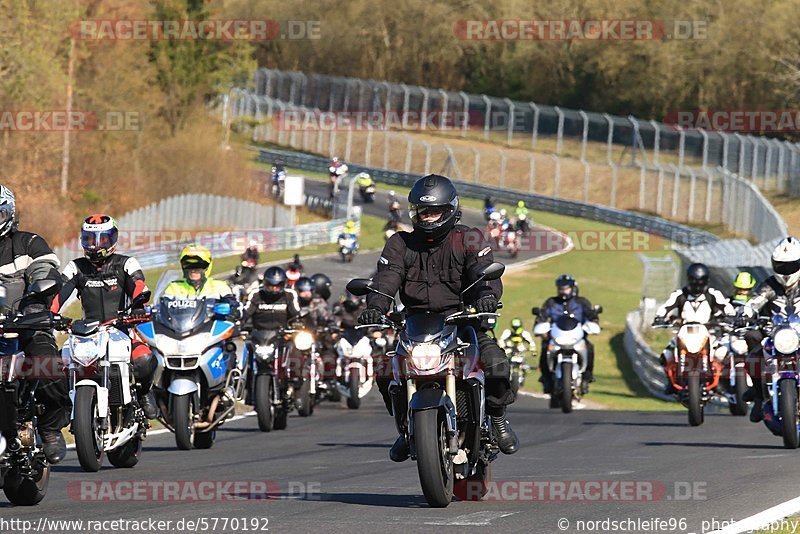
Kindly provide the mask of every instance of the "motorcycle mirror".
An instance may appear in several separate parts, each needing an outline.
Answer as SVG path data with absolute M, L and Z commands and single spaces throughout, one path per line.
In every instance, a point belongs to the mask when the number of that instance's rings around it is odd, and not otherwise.
M 541 311 L 539 307 L 532 307 L 531 309 L 531 313 L 535 316 L 536 316 L 540 315 L 540 311 Z
M 505 268 L 504 264 L 498 262 L 494 262 L 485 268 L 481 273 L 480 277 L 484 280 L 495 280 L 500 278 L 504 272 Z
M 594 307 L 594 311 L 598 314 L 602 313 L 603 312 L 603 308 L 602 305 L 595 305 Z
M 356 278 L 347 283 L 346 287 L 347 291 L 357 296 L 364 296 L 373 290 L 374 282 L 370 279 L 360 279 Z
M 50 296 L 56 294 L 58 291 L 58 284 L 55 280 L 49 279 L 43 279 L 33 282 L 29 287 L 29 292 L 34 293 L 40 296 Z

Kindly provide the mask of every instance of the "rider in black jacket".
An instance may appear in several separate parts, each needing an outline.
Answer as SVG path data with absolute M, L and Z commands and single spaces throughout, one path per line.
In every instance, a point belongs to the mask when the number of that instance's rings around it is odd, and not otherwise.
M 13 191 L 0 184 L 0 280 L 6 291 L 6 300 L 13 312 L 20 311 L 25 314 L 47 311 L 50 298 L 45 300 L 28 294 L 28 289 L 32 283 L 40 280 L 51 279 L 61 284 L 61 277 L 58 271 L 60 264 L 58 258 L 43 238 L 36 234 L 17 230 L 18 222 Z M 36 400 L 43 405 L 44 410 L 38 417 L 38 430 L 43 442 L 43 450 L 49 462 L 55 465 L 66 456 L 66 444 L 60 429 L 67 425 L 69 400 L 66 375 L 56 375 L 54 370 L 54 376 L 41 376 L 36 392 Z M 48 359 L 59 364 L 43 367 L 50 369 L 60 368 L 60 359 L 54 337 L 50 332 L 21 333 L 19 340 L 19 346 L 29 358 Z
M 399 294 L 407 313 L 422 312 L 452 313 L 458 311 L 460 303 L 460 292 L 470 284 L 481 270 L 494 262 L 491 250 L 480 230 L 456 224 L 461 215 L 456 189 L 448 178 L 436 175 L 429 175 L 418 180 L 410 192 L 408 199 L 412 216 L 413 232 L 398 232 L 388 240 L 380 256 L 374 278 L 378 290 L 389 295 Z M 505 407 L 515 400 L 509 381 L 510 369 L 505 353 L 485 331 L 477 331 L 478 347 L 486 378 L 487 413 L 491 415 L 500 450 L 508 455 L 517 451 L 518 440 L 505 417 Z M 478 312 L 493 312 L 497 310 L 502 291 L 502 282 L 496 280 L 477 285 L 465 297 L 465 301 L 472 304 Z M 391 300 L 372 292 L 367 298 L 367 308 L 358 319 L 363 324 L 378 324 L 390 308 Z M 409 450 L 404 436 L 400 436 L 390 450 L 390 458 L 395 461 L 403 461 L 408 458 Z M 377 382 L 386 404 L 390 406 L 389 389 L 391 377 L 379 375 Z
M 116 253 L 118 230 L 115 220 L 107 215 L 97 214 L 85 219 L 82 226 L 81 243 L 85 257 L 77 258 L 69 262 L 63 271 L 64 286 L 51 305 L 51 311 L 58 313 L 75 291 L 82 304 L 84 319 L 103 322 L 114 319 L 119 312 L 131 308 L 131 315 L 146 317 L 144 307 L 150 297 L 150 291 L 146 285 L 141 267 L 135 258 Z M 131 355 L 133 374 L 139 385 L 137 389 L 139 403 L 148 419 L 155 419 L 159 413 L 150 392 L 157 365 L 157 360 L 148 346 L 137 337 L 135 332 L 132 336 Z

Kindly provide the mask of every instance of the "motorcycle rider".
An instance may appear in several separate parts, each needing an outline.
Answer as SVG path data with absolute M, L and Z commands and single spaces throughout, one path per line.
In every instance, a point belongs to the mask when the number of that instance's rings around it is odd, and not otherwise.
M 510 328 L 504 330 L 498 340 L 501 347 L 505 346 L 507 342 L 511 342 L 515 346 L 522 343 L 527 343 L 531 353 L 535 353 L 535 341 L 532 335 L 524 329 L 522 319 L 516 317 L 511 320 Z
M 346 291 L 340 298 L 340 301 L 333 307 L 333 314 L 336 318 L 339 324 L 339 328 L 343 330 L 355 328 L 359 323 L 358 318 L 366 307 L 366 303 L 363 298 L 353 295 Z
M 262 285 L 260 289 L 252 294 L 245 308 L 242 330 L 249 331 L 259 331 L 263 333 L 263 338 L 269 342 L 274 338 L 280 328 L 285 328 L 291 320 L 298 316 L 300 312 L 300 306 L 297 294 L 293 289 L 287 287 L 287 274 L 281 267 L 274 266 L 266 269 L 262 278 Z M 254 382 L 248 385 L 249 399 L 253 393 Z M 254 351 L 250 351 L 251 356 Z M 249 366 L 253 362 L 248 362 Z
M 338 157 L 334 156 L 329 164 L 330 190 L 330 197 L 333 197 L 336 191 L 338 191 L 338 180 L 347 173 L 348 167 L 344 162 L 340 161 Z
M 461 216 L 457 192 L 450 179 L 437 175 L 428 175 L 415 182 L 408 196 L 413 232 L 398 232 L 387 241 L 377 264 L 377 273 L 372 277 L 378 290 L 388 295 L 394 295 L 399 291 L 401 301 L 408 312 L 455 312 L 459 309 L 461 288 L 467 286 L 480 270 L 493 262 L 492 250 L 479 229 L 456 224 Z M 487 412 L 491 417 L 500 450 L 508 455 L 517 451 L 519 442 L 505 416 L 506 406 L 514 401 L 514 395 L 510 382 L 510 366 L 504 352 L 483 329 L 476 331 L 481 361 L 485 374 Z M 466 297 L 478 312 L 496 312 L 502 292 L 502 282 L 497 280 L 477 285 Z M 367 307 L 358 318 L 361 324 L 379 324 L 390 308 L 391 300 L 371 292 L 367 298 Z M 404 435 L 400 435 L 390 450 L 390 458 L 394 461 L 405 461 L 409 455 L 409 448 Z M 376 380 L 387 407 L 391 406 L 389 388 L 392 378 L 381 373 Z
M 747 271 L 740 271 L 737 275 L 733 283 L 734 291 L 730 298 L 731 304 L 738 307 L 738 306 L 743 305 L 751 298 L 752 292 L 756 284 L 755 278 Z
M 578 285 L 574 277 L 569 274 L 562 274 L 554 281 L 557 291 L 556 295 L 547 299 L 540 308 L 540 313 L 535 320 L 535 324 L 556 320 L 565 313 L 572 314 L 579 323 L 590 322 L 598 322 L 598 315 L 594 308 L 589 300 L 579 295 Z M 549 334 L 543 336 L 542 350 L 540 351 L 539 366 L 541 374 L 540 381 L 543 385 L 544 392 L 549 394 L 553 392 L 552 373 L 547 364 L 546 341 Z M 583 378 L 582 385 L 584 394 L 588 392 L 588 384 L 595 381 L 593 374 L 594 362 L 594 346 L 586 336 L 584 340 L 587 347 L 587 363 Z
M 705 324 L 716 318 L 723 316 L 732 316 L 736 313 L 728 299 L 719 290 L 709 287 L 709 269 L 703 263 L 694 263 L 689 265 L 686 272 L 687 284 L 670 295 L 667 300 L 656 312 L 653 324 L 664 323 L 672 312 L 677 311 L 681 321 L 693 321 Z M 668 378 L 674 375 L 675 358 L 674 351 L 677 339 L 673 338 L 661 354 L 660 362 Z M 666 393 L 671 395 L 674 391 L 671 381 L 667 385 Z
M 64 285 L 51 304 L 51 311 L 58 314 L 66 301 L 76 292 L 81 303 L 85 320 L 105 322 L 115 318 L 119 312 L 131 308 L 131 316 L 145 319 L 148 315 L 144 308 L 150 297 L 150 291 L 145 282 L 145 278 L 139 262 L 134 258 L 116 252 L 119 231 L 115 220 L 108 215 L 98 214 L 85 218 L 81 230 L 81 244 L 85 256 L 70 261 L 63 270 Z M 159 415 L 151 392 L 154 374 L 157 368 L 157 360 L 148 346 L 132 330 L 131 359 L 133 374 L 138 384 L 137 389 L 138 401 L 147 418 L 154 419 Z
M 524 201 L 520 200 L 517 204 L 515 211 L 516 226 L 516 230 L 523 232 L 528 232 L 530 223 L 529 220 L 529 210 L 526 205 Z
M 287 267 L 285 272 L 287 279 L 287 284 L 289 288 L 293 287 L 296 282 L 303 276 L 303 266 L 300 260 L 299 254 L 295 254 L 293 260 Z
M 781 240 L 773 251 L 771 261 L 774 273 L 757 287 L 752 298 L 740 309 L 735 321 L 735 326 L 742 327 L 761 313 L 770 316 L 777 314 L 787 314 L 790 307 L 796 314 L 800 308 L 800 247 L 800 240 L 790 236 Z M 749 373 L 753 381 L 753 388 L 747 392 L 745 400 L 755 400 L 750 413 L 750 421 L 757 422 L 763 420 L 763 405 L 764 395 L 762 373 L 763 351 L 762 342 L 767 333 L 760 328 L 748 330 L 744 337 L 749 351 Z
M 332 282 L 330 278 L 324 274 L 320 273 L 316 273 L 310 278 L 314 288 L 312 303 L 316 301 L 318 307 L 324 307 L 328 314 L 325 320 L 328 325 L 334 327 L 336 326 L 336 319 L 331 310 L 329 310 L 328 301 L 331 296 L 331 288 Z M 327 335 L 321 337 L 322 348 L 321 353 L 323 361 L 323 381 L 335 380 L 336 355 L 334 349 L 334 344 L 338 334 L 336 332 L 332 332 Z
M 355 244 L 353 253 L 358 249 L 358 234 L 355 226 L 355 222 L 349 219 L 345 224 L 342 233 L 339 234 L 337 241 L 341 243 L 342 240 L 353 239 Z
M 494 202 L 490 195 L 484 198 L 484 216 L 487 221 L 489 221 L 491 214 L 496 211 Z
M 32 283 L 42 280 L 55 280 L 60 288 L 61 276 L 58 271 L 60 264 L 58 258 L 43 238 L 37 234 L 18 230 L 15 194 L 7 187 L 0 185 L 0 270 L 3 274 L 2 281 L 6 291 L 6 301 L 12 313 L 20 311 L 24 314 L 44 312 L 48 310 L 50 300 L 28 294 L 28 289 Z M 43 405 L 43 411 L 38 417 L 38 431 L 43 443 L 43 451 L 51 465 L 59 462 L 66 456 L 66 445 L 61 429 L 68 424 L 68 382 L 65 373 L 63 375 L 39 378 L 35 401 Z M 19 346 L 28 358 L 41 358 L 60 363 L 60 357 L 52 332 L 20 333 Z
M 246 263 L 250 266 L 254 266 L 258 264 L 260 260 L 260 252 L 258 246 L 258 242 L 255 240 L 250 240 L 248 246 L 245 250 L 241 256 L 242 263 Z

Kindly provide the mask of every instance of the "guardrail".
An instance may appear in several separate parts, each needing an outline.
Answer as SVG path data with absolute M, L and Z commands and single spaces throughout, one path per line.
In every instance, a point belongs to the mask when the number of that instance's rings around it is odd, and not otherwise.
M 471 198 L 482 199 L 489 195 L 494 199 L 513 204 L 520 200 L 524 200 L 529 208 L 583 218 L 629 228 L 634 228 L 664 237 L 676 243 L 690 246 L 714 242 L 720 239 L 711 233 L 669 221 L 661 218 L 603 206 L 506 189 L 485 186 L 468 182 L 456 181 L 459 194 Z M 259 161 L 270 163 L 281 158 L 287 166 L 310 171 L 325 172 L 330 161 L 325 158 L 293 151 L 249 147 L 259 152 Z M 411 187 L 422 175 L 347 163 L 351 173 L 368 172 L 376 180 L 383 183 Z
M 662 400 L 675 400 L 672 396 L 664 393 L 667 383 L 667 379 L 659 362 L 659 355 L 651 349 L 641 335 L 641 315 L 638 310 L 627 313 L 624 334 L 624 346 L 634 371 L 641 382 L 651 395 Z

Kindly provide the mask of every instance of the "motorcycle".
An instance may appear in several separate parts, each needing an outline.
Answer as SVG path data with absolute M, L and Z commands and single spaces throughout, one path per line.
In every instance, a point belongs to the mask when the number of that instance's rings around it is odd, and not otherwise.
M 98 472 L 101 466 L 104 453 L 114 467 L 131 468 L 138 463 L 149 423 L 137 400 L 137 390 L 130 371 L 131 337 L 122 329 L 150 320 L 133 317 L 121 312 L 118 317 L 105 322 L 81 320 L 73 321 L 69 328 L 69 337 L 62 349 L 62 359 L 69 370 L 70 399 L 72 404 L 71 419 L 71 431 L 74 435 L 76 452 L 82 469 L 88 472 Z
M 321 392 L 317 387 L 321 373 L 322 361 L 316 337 L 304 324 L 298 322 L 287 328 L 279 331 L 287 342 L 283 354 L 284 360 L 280 368 L 284 373 L 285 378 L 284 404 L 287 414 L 294 406 L 301 417 L 307 417 L 313 414 L 315 404 L 320 400 Z
M 330 183 L 329 184 L 329 196 L 332 198 L 339 193 L 340 187 L 340 183 L 344 176 L 347 174 L 348 168 L 346 164 L 339 165 L 332 165 L 328 167 Z
M 714 394 L 720 382 L 723 371 L 723 364 L 713 352 L 712 340 L 714 325 L 691 321 L 685 321 L 677 328 L 674 358 L 676 365 L 668 370 L 668 378 L 681 403 L 688 408 L 688 417 L 690 426 L 700 426 L 704 420 L 704 408 Z M 654 328 L 675 328 L 672 322 L 654 324 Z
M 37 504 L 46 496 L 50 475 L 50 466 L 44 455 L 37 427 L 37 416 L 42 406 L 34 398 L 39 381 L 26 372 L 32 362 L 19 348 L 19 334 L 63 328 L 67 325 L 59 315 L 52 315 L 48 312 L 28 315 L 3 313 L 0 317 L 0 389 L 0 485 L 9 501 L 15 505 L 28 506 Z M 43 280 L 32 283 L 29 288 L 30 293 L 44 297 L 54 295 L 58 289 L 57 282 L 50 280 Z M 6 292 L 4 287 L 0 285 L 0 299 L 5 300 Z
M 411 458 L 416 460 L 421 486 L 427 502 L 431 507 L 447 507 L 455 494 L 464 499 L 480 499 L 487 493 L 490 476 L 490 465 L 500 451 L 492 431 L 491 419 L 485 412 L 484 372 L 481 367 L 474 325 L 486 317 L 498 314 L 474 313 L 464 307 L 462 296 L 478 283 L 499 278 L 505 269 L 502 264 L 493 263 L 482 271 L 476 281 L 461 293 L 461 310 L 448 316 L 436 313 L 420 313 L 407 316 L 395 310 L 388 314 L 384 324 L 360 326 L 356 328 L 394 328 L 401 334 L 396 350 L 386 354 L 391 357 L 394 379 L 390 387 L 393 414 L 399 431 L 408 441 Z M 381 294 L 370 279 L 353 279 L 347 285 L 347 290 L 356 295 L 362 296 L 370 292 Z
M 343 263 L 348 263 L 353 261 L 353 257 L 358 249 L 358 242 L 356 234 L 341 234 L 338 239 L 339 253 Z
M 507 250 L 512 258 L 516 258 L 519 252 L 520 244 L 519 234 L 510 226 L 502 233 L 501 242 L 503 248 Z
M 288 409 L 284 402 L 284 397 L 286 377 L 285 366 L 286 362 L 284 346 L 281 342 L 281 337 L 272 332 L 257 330 L 252 332 L 248 340 L 250 351 L 253 356 L 249 370 L 253 390 L 252 399 L 257 415 L 258 426 L 261 431 L 266 432 L 285 429 L 287 424 Z
M 530 230 L 530 225 L 527 219 L 527 215 L 523 214 L 519 214 L 515 225 L 516 231 L 522 234 L 528 233 Z
M 521 342 L 515 342 L 511 339 L 506 340 L 503 348 L 507 355 L 511 366 L 510 381 L 515 394 L 524 384 L 526 376 L 531 367 L 526 363 L 526 356 L 529 352 L 526 344 Z
M 335 346 L 337 357 L 337 365 L 336 369 L 337 385 L 340 395 L 346 397 L 348 409 L 359 409 L 362 398 L 367 395 L 372 388 L 374 380 L 373 359 L 373 343 L 371 337 L 359 330 L 351 329 L 346 329 L 341 334 Z
M 547 339 L 547 343 L 542 345 L 542 350 L 546 350 L 546 362 L 554 383 L 550 403 L 551 408 L 561 407 L 563 413 L 571 413 L 573 408 L 573 400 L 579 402 L 587 384 L 582 381 L 588 362 L 588 349 L 585 336 L 599 334 L 601 329 L 597 322 L 587 321 L 582 324 L 571 314 L 566 311 L 553 321 L 546 321 L 535 324 L 533 334 Z M 540 308 L 534 307 L 531 312 L 537 317 L 541 314 Z M 602 313 L 602 306 L 594 306 L 596 313 Z
M 284 169 L 279 170 L 273 166 L 271 172 L 271 187 L 270 192 L 272 197 L 279 199 L 282 199 L 284 194 L 286 173 Z
M 361 198 L 364 203 L 373 203 L 376 189 L 374 180 L 370 179 L 369 183 L 359 183 L 359 191 Z
M 241 356 L 237 359 L 237 347 L 233 339 L 235 324 L 227 318 L 231 312 L 230 304 L 210 298 L 189 299 L 162 295 L 157 300 L 158 304 L 154 321 L 136 326 L 136 331 L 142 340 L 151 347 L 158 361 L 154 382 L 156 398 L 162 413 L 160 420 L 175 435 L 177 448 L 181 450 L 212 448 L 218 427 L 234 415 L 236 401 L 244 398 L 244 382 L 242 372 L 247 356 L 247 346 L 241 352 Z M 157 296 L 164 279 L 176 279 L 180 275 L 175 271 L 166 271 L 160 280 L 156 292 Z
M 788 449 L 796 449 L 800 444 L 800 417 L 798 403 L 798 385 L 800 381 L 800 373 L 798 369 L 798 349 L 800 349 L 800 318 L 790 304 L 785 314 L 776 314 L 763 325 L 770 333 L 763 342 L 763 346 L 766 366 L 765 373 L 768 377 L 767 385 L 768 399 L 764 406 L 764 423 L 773 434 L 782 436 L 784 447 Z
M 744 335 L 746 328 L 734 329 L 725 325 L 726 333 L 721 339 L 717 350 L 725 362 L 724 368 L 728 375 L 727 380 L 721 380 L 722 383 L 720 387 L 722 395 L 726 398 L 731 415 L 743 416 L 747 414 L 747 403 L 743 398 L 746 391 L 752 386 L 752 382 L 746 370 L 746 362 L 748 350 Z

